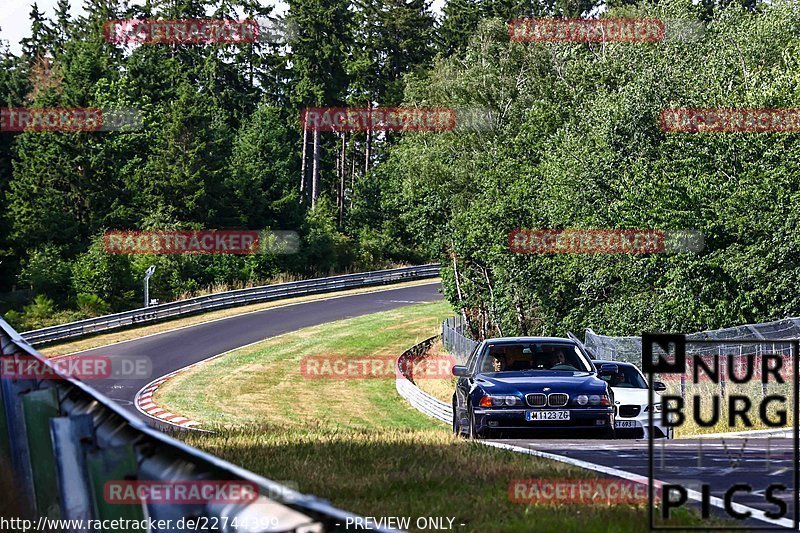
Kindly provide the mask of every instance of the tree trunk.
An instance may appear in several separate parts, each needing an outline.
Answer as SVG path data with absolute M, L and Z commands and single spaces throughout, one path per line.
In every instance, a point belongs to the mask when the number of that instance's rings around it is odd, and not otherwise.
M 368 129 L 366 132 L 365 156 L 364 174 L 366 175 L 369 169 L 370 164 L 371 150 L 371 145 L 372 135 L 371 130 Z
M 525 319 L 521 302 L 518 296 L 515 295 L 514 300 L 514 304 L 516 312 L 518 323 L 518 331 L 520 335 L 524 336 L 528 335 L 527 321 Z
M 339 191 L 339 183 L 341 179 L 342 168 L 341 165 L 341 147 L 337 142 L 336 146 L 335 163 L 335 169 L 336 181 L 333 188 L 332 193 L 336 200 L 337 213 L 340 208 L 341 203 L 342 199 L 341 195 Z M 336 137 L 338 141 L 340 133 L 336 132 Z
M 340 158 L 339 169 L 340 167 L 339 186 L 339 196 L 340 200 L 339 209 L 339 226 L 341 227 L 343 223 L 344 213 L 345 192 L 346 168 L 346 132 L 342 132 L 342 138 Z
M 312 210 L 316 205 L 319 193 L 320 169 L 320 154 L 319 131 L 314 129 L 313 136 L 313 163 L 312 172 L 311 195 L 311 204 Z
M 306 170 L 307 148 L 307 137 L 308 131 L 303 124 L 302 158 L 301 160 L 301 164 L 300 193 L 300 202 L 302 202 L 305 193 L 306 177 Z
M 489 294 L 490 298 L 490 314 L 491 320 L 494 325 L 494 328 L 498 331 L 498 336 L 503 337 L 502 329 L 499 321 L 497 317 L 497 311 L 493 289 L 492 284 L 490 278 L 488 274 L 488 269 L 481 266 L 488 289 Z
M 351 210 L 353 206 L 353 202 L 355 194 L 355 188 L 354 181 L 355 183 L 356 163 L 355 153 L 351 158 L 351 162 L 350 185 L 351 189 L 350 204 L 349 206 Z
M 454 279 L 457 293 L 458 301 L 459 299 L 458 305 L 465 325 L 469 325 L 469 323 L 463 303 L 463 298 L 459 276 L 457 262 L 455 253 L 451 253 L 452 258 L 454 274 Z

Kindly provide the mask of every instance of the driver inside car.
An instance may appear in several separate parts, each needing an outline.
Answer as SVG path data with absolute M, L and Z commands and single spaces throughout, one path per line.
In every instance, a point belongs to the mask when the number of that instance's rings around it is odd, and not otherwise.
M 562 350 L 557 350 L 551 354 L 548 368 L 552 368 L 556 366 L 565 364 L 566 357 Z
M 492 362 L 492 368 L 494 372 L 501 372 L 505 370 L 506 364 L 505 357 L 501 355 L 494 355 Z
M 623 372 L 619 372 L 619 373 L 612 375 L 608 383 L 613 387 L 618 386 L 626 386 L 626 376 Z

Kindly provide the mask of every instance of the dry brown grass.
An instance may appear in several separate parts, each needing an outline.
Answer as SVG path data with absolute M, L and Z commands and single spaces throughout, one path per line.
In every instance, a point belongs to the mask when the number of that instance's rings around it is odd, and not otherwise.
M 510 501 L 508 490 L 512 480 L 543 479 L 583 479 L 599 477 L 596 473 L 566 464 L 492 448 L 454 437 L 446 430 L 362 429 L 339 427 L 261 425 L 232 430 L 220 429 L 214 434 L 185 434 L 181 437 L 189 443 L 271 479 L 295 483 L 301 492 L 312 493 L 354 513 L 370 516 L 408 516 L 413 523 L 419 517 L 453 517 L 455 531 L 474 532 L 515 532 L 636 533 L 647 530 L 647 510 L 645 505 L 576 504 L 565 501 L 549 504 L 521 504 Z M 697 518 L 681 509 L 669 525 L 698 524 Z
M 423 391 L 446 403 L 451 403 L 455 388 L 456 378 L 452 376 L 445 378 L 439 378 L 419 379 L 415 381 L 416 385 Z M 430 357 L 445 356 L 450 355 L 444 348 L 440 338 L 431 347 L 428 353 Z

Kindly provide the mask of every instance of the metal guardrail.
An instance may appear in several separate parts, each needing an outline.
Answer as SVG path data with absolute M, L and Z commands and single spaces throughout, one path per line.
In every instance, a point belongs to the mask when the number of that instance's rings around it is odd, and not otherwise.
M 67 339 L 130 326 L 148 323 L 181 316 L 292 297 L 429 278 L 438 277 L 440 265 L 436 264 L 415 266 L 283 283 L 212 294 L 123 312 L 40 329 L 22 333 L 23 337 L 33 345 Z
M 12 474 L 16 495 L 35 515 L 52 519 L 83 520 L 171 520 L 171 528 L 158 527 L 150 531 L 174 531 L 185 530 L 175 525 L 180 518 L 196 520 L 203 518 L 216 520 L 218 531 L 236 533 L 271 531 L 310 532 L 343 530 L 348 518 L 354 520 L 355 516 L 315 497 L 301 493 L 177 441 L 152 428 L 79 380 L 69 378 L 39 353 L 4 321 L 0 318 L 0 361 L 5 369 L 24 361 L 33 362 L 52 372 L 54 379 L 14 378 L 3 375 L 0 384 L 0 475 Z M 126 505 L 110 504 L 104 497 L 104 484 L 111 480 L 160 481 L 165 483 L 214 480 L 252 483 L 258 487 L 258 499 L 248 503 L 187 503 Z M 64 531 L 87 531 L 66 527 Z
M 452 409 L 450 405 L 426 393 L 417 387 L 403 372 L 409 366 L 403 363 L 405 359 L 416 357 L 426 352 L 433 342 L 438 339 L 439 334 L 420 343 L 405 351 L 398 359 L 396 376 L 396 389 L 399 395 L 405 399 L 415 408 L 424 414 L 448 424 L 452 423 Z

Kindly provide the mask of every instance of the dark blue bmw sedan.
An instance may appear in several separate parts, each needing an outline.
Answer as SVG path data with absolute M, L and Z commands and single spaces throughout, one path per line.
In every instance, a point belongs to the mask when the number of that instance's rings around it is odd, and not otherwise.
M 598 369 L 577 342 L 568 339 L 540 337 L 490 338 L 479 344 L 471 354 L 466 365 L 453 367 L 453 373 L 458 379 L 453 400 L 453 430 L 455 434 L 478 438 L 487 436 L 491 433 L 509 430 L 550 431 L 554 430 L 575 431 L 582 435 L 592 434 L 603 438 L 613 438 L 615 425 L 613 392 L 599 374 L 617 374 L 616 364 L 604 364 Z

